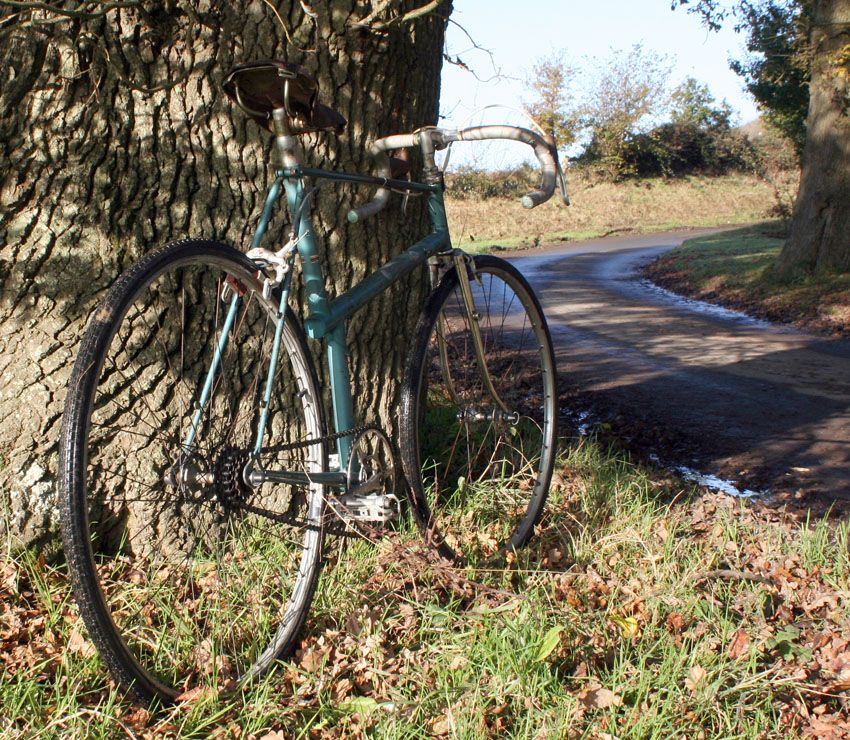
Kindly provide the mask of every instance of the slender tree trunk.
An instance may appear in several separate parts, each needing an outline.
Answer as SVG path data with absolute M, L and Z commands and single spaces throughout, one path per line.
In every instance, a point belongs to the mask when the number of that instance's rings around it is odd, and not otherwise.
M 803 167 L 799 192 L 794 208 L 789 237 L 777 261 L 776 272 L 780 277 L 789 278 L 797 274 L 809 274 L 833 271 L 850 271 L 850 0 L 815 0 L 811 43 L 813 56 L 806 144 L 803 155 Z
M 443 37 L 451 0 L 431 4 L 421 0 L 305 2 L 252 0 L 188 2 L 140 2 L 136 6 L 66 18 L 45 10 L 32 10 L 0 20 L 0 54 L 4 60 L 0 91 L 0 485 L 4 528 L 20 542 L 49 538 L 55 530 L 55 454 L 65 387 L 84 323 L 103 292 L 119 272 L 144 253 L 181 236 L 206 236 L 246 248 L 274 165 L 270 137 L 230 106 L 219 85 L 230 66 L 243 61 L 282 57 L 304 64 L 320 81 L 320 99 L 350 120 L 345 134 L 308 136 L 304 143 L 311 163 L 358 171 L 372 168 L 364 149 L 372 138 L 436 122 Z M 428 228 L 424 209 L 414 201 L 405 219 L 394 202 L 384 215 L 350 227 L 344 217 L 351 204 L 371 198 L 370 190 L 326 187 L 321 190 L 314 214 L 331 276 L 329 290 L 339 292 L 369 273 Z M 348 334 L 361 337 L 353 353 L 352 368 L 360 418 L 389 424 L 406 343 L 422 288 L 421 274 L 365 307 L 351 322 Z M 56 7 L 84 7 L 75 2 Z

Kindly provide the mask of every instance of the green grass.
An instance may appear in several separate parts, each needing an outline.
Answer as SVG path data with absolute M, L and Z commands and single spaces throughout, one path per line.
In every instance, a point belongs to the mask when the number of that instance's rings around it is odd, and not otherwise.
M 790 323 L 816 330 L 850 335 L 850 273 L 804 277 L 788 282 L 775 280 L 771 267 L 783 246 L 784 240 L 779 222 L 765 222 L 753 226 L 689 240 L 654 263 L 647 272 L 651 278 L 671 290 L 704 300 L 715 302 L 775 321 Z
M 802 737 L 815 706 L 821 722 L 844 721 L 829 646 L 850 638 L 848 527 L 824 520 L 799 522 L 721 495 L 699 492 L 680 481 L 641 468 L 585 438 L 564 451 L 538 536 L 503 568 L 456 572 L 431 558 L 410 526 L 376 543 L 355 540 L 333 550 L 343 558 L 326 567 L 300 651 L 263 680 L 227 700 L 206 694 L 168 709 L 141 708 L 123 700 L 87 641 L 69 596 L 64 568 L 28 554 L 0 559 L 0 735 L 54 737 L 120 737 L 135 734 L 180 737 L 260 737 L 274 729 L 289 737 L 598 737 Z

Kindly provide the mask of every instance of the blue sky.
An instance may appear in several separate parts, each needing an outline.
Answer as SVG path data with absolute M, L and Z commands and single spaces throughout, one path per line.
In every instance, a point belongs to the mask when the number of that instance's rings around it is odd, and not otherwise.
M 502 78 L 481 82 L 472 74 L 452 65 L 444 64 L 441 101 L 442 125 L 461 126 L 476 108 L 492 104 L 519 106 L 523 96 L 528 97 L 522 81 L 538 58 L 563 48 L 569 59 L 581 66 L 592 65 L 593 58 L 604 59 L 612 49 L 623 49 L 640 42 L 647 49 L 667 55 L 673 68 L 671 81 L 674 85 L 690 75 L 707 84 L 717 99 L 726 99 L 736 112 L 739 124 L 756 118 L 757 111 L 740 78 L 729 69 L 729 57 L 740 57 L 744 51 L 744 38 L 730 29 L 709 33 L 696 17 L 680 9 L 671 12 L 669 0 L 510 0 L 454 0 L 453 20 L 464 27 L 479 45 L 492 51 L 494 64 L 501 70 Z M 484 81 L 495 74 L 489 55 L 473 49 L 469 40 L 457 26 L 450 23 L 446 48 L 452 55 L 458 54 Z M 519 124 L 520 118 L 494 110 L 471 121 L 493 123 L 505 120 Z M 471 154 L 459 146 L 451 158 L 456 162 L 466 161 Z M 489 161 L 512 155 L 484 154 Z

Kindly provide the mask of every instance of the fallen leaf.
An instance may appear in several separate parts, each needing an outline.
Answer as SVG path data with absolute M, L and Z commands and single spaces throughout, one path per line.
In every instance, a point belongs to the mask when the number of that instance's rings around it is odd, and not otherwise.
M 360 696 L 362 697 L 355 697 L 341 704 L 340 709 L 349 713 L 368 714 L 379 708 L 380 704 L 374 699 L 370 697 Z
M 623 637 L 629 639 L 638 636 L 640 633 L 640 627 L 636 618 L 632 617 L 622 617 L 618 615 L 609 615 L 609 621 L 613 624 L 618 627 Z
M 588 708 L 605 709 L 614 706 L 620 706 L 622 703 L 622 698 L 614 692 L 597 684 L 589 687 L 581 691 L 577 696 L 578 700 Z
M 450 730 L 451 724 L 449 719 L 446 715 L 442 715 L 433 720 L 430 725 L 430 729 L 432 736 L 436 736 L 439 737 L 448 735 Z
M 84 658 L 88 658 L 94 656 L 97 651 L 94 645 L 79 632 L 76 628 L 72 628 L 67 643 L 67 649 L 72 653 L 79 655 Z
M 312 648 L 306 648 L 301 654 L 299 662 L 301 668 L 310 673 L 316 673 L 322 668 L 323 662 L 323 656 L 320 650 Z
M 666 621 L 668 631 L 674 634 L 681 632 L 684 627 L 684 620 L 681 614 L 677 612 L 669 614 Z
M 467 665 L 468 661 L 464 656 L 459 655 L 454 657 L 449 666 L 449 670 L 457 670 Z
M 728 646 L 727 651 L 728 656 L 733 659 L 737 659 L 748 653 L 750 642 L 749 634 L 743 629 L 739 629 L 735 634 Z
M 697 689 L 704 680 L 706 675 L 705 669 L 698 665 L 693 665 L 689 671 L 688 676 L 685 680 L 685 685 L 687 689 L 696 694 Z
M 847 728 L 823 720 L 816 717 L 809 717 L 809 725 L 805 730 L 805 737 L 815 738 L 817 740 L 844 740 L 847 736 L 845 730 Z
M 131 711 L 122 717 L 122 721 L 134 729 L 138 730 L 146 728 L 150 722 L 151 714 L 147 709 L 140 707 Z
M 176 697 L 176 701 L 180 703 L 191 704 L 195 704 L 206 698 L 211 698 L 214 696 L 214 692 L 212 688 L 204 686 L 199 686 L 183 692 Z

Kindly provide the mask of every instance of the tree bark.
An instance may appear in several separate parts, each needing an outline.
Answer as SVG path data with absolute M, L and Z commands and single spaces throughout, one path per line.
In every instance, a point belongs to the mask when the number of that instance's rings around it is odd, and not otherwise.
M 100 296 L 121 270 L 145 252 L 184 235 L 216 238 L 246 249 L 275 163 L 269 137 L 227 102 L 219 84 L 231 66 L 242 61 L 282 57 L 305 65 L 319 79 L 321 101 L 339 110 L 350 121 L 345 134 L 304 137 L 309 163 L 360 172 L 372 169 L 364 148 L 372 138 L 436 123 L 443 38 L 451 0 L 432 4 L 419 0 L 306 2 L 251 0 L 228 2 L 145 2 L 100 13 L 93 4 L 56 4 L 87 11 L 66 19 L 47 9 L 4 11 L 0 0 L 0 53 L 5 62 L 0 88 L 0 491 L 3 529 L 20 543 L 49 539 L 56 530 L 54 482 L 58 433 L 67 380 L 84 324 Z M 427 231 L 427 218 L 419 200 L 403 218 L 396 204 L 365 224 L 348 225 L 344 215 L 351 206 L 372 197 L 364 188 L 323 187 L 314 210 L 333 295 L 349 287 Z M 352 371 L 359 419 L 390 426 L 407 338 L 424 284 L 419 273 L 364 308 L 350 321 L 349 334 L 360 340 L 352 346 Z
M 802 274 L 814 274 L 836 271 L 850 271 L 850 136 L 850 0 L 815 0 L 811 42 L 812 64 L 807 134 L 799 193 L 794 207 L 789 236 L 776 264 L 776 275 L 786 279 Z

